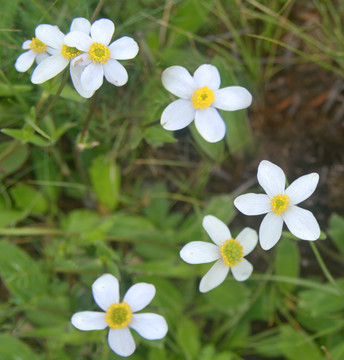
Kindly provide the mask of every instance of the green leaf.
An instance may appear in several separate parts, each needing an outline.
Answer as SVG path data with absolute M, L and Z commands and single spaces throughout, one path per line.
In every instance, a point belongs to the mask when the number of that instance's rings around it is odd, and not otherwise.
M 329 223 L 329 233 L 333 241 L 340 252 L 344 255 L 344 218 L 335 213 L 331 215 Z
M 198 353 L 200 349 L 199 326 L 195 324 L 195 322 L 190 319 L 184 317 L 184 318 L 180 319 L 179 325 L 177 331 L 177 340 L 180 347 L 185 354 L 185 359 L 196 359 Z
M 173 143 L 177 140 L 173 137 L 173 133 L 164 129 L 159 125 L 160 126 L 151 126 L 146 128 L 144 132 L 144 138 L 148 143 L 154 147 L 160 147 L 164 145 L 166 143 Z
M 227 224 L 231 222 L 234 218 L 236 214 L 235 208 L 233 204 L 233 197 L 227 194 L 222 194 L 220 195 L 216 195 L 212 197 L 207 205 L 203 211 L 204 215 L 212 215 L 218 217 L 222 221 Z
M 30 347 L 23 342 L 8 334 L 0 334 L 0 358 L 4 360 L 38 360 L 42 358 L 32 351 Z
M 7 142 L 3 142 L 0 146 L 0 169 L 1 167 L 0 176 L 0 180 L 4 178 L 8 175 L 16 171 L 24 164 L 28 157 L 28 145 L 21 144 L 17 141 L 9 141 Z
M 49 146 L 51 145 L 50 141 L 45 140 L 44 138 L 35 134 L 30 131 L 22 129 L 7 129 L 5 128 L 0 131 L 13 138 L 24 142 L 25 143 L 29 142 L 38 146 L 43 146 L 41 147 Z
M 17 208 L 27 211 L 31 213 L 43 214 L 47 212 L 48 208 L 48 204 L 43 195 L 31 186 L 24 184 L 19 183 L 10 189 L 10 192 L 15 202 Z

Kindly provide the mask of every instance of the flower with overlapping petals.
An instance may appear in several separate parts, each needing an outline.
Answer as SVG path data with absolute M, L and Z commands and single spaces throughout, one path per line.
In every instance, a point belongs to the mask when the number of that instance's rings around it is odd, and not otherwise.
M 265 190 L 266 194 L 245 194 L 238 197 L 233 201 L 238 210 L 247 215 L 258 215 L 267 213 L 262 222 L 259 231 L 259 240 L 261 245 L 264 250 L 268 250 L 274 246 L 280 238 L 282 233 L 283 222 L 285 222 L 290 232 L 295 236 L 301 239 L 306 240 L 313 241 L 318 239 L 320 235 L 320 229 L 316 219 L 310 211 L 300 208 L 297 205 L 309 197 L 314 192 L 319 180 L 319 176 L 316 172 L 300 177 L 292 183 L 285 189 L 286 178 L 282 169 L 276 165 L 264 159 L 259 165 L 257 175 L 258 181 L 261 186 Z
M 181 98 L 174 101 L 166 107 L 161 116 L 161 125 L 167 130 L 179 130 L 185 128 L 194 120 L 197 130 L 205 140 L 212 143 L 220 141 L 225 135 L 226 131 L 226 126 L 222 118 L 217 109 L 229 111 L 233 111 L 243 109 L 249 107 L 252 101 L 252 97 L 248 90 L 239 86 L 231 86 L 220 89 L 220 76 L 216 67 L 208 64 L 202 64 L 195 72 L 193 76 L 183 67 L 179 66 L 173 66 L 166 69 L 162 75 L 162 84 L 168 91 Z
M 92 286 L 92 291 L 94 299 L 103 312 L 91 311 L 86 311 L 75 313 L 71 319 L 72 324 L 78 329 L 83 331 L 92 330 L 101 330 L 109 327 L 108 338 L 108 342 L 111 349 L 120 356 L 126 357 L 131 355 L 135 350 L 136 346 L 130 331 L 131 328 L 146 339 L 151 340 L 161 339 L 166 335 L 168 328 L 166 321 L 161 315 L 150 313 L 136 313 L 144 308 L 151 302 L 155 295 L 155 289 L 154 285 L 146 283 L 138 283 L 130 287 L 124 296 L 123 301 L 120 303 L 119 290 L 119 283 L 116 277 L 110 274 L 104 274 L 95 281 Z
M 253 270 L 252 264 L 243 257 L 247 255 L 254 249 L 258 241 L 258 236 L 255 230 L 249 228 L 245 228 L 237 235 L 236 239 L 233 238 L 229 229 L 221 220 L 212 215 L 208 215 L 203 218 L 202 225 L 210 237 L 214 244 L 208 242 L 198 241 L 193 241 L 185 245 L 180 252 L 180 257 L 186 262 L 192 264 L 198 264 L 216 261 L 215 263 L 201 280 L 199 287 L 200 292 L 204 293 L 209 291 L 221 284 L 225 279 L 230 269 L 231 269 L 234 278 L 238 281 L 244 281 L 249 278 Z
M 139 49 L 137 43 L 130 37 L 124 36 L 109 44 L 114 33 L 115 27 L 113 21 L 106 19 L 99 19 L 93 23 L 90 30 L 91 36 L 79 31 L 73 31 L 66 35 L 65 44 L 71 47 L 74 47 L 83 52 L 83 53 L 72 60 L 72 65 L 80 65 L 84 67 L 81 77 L 81 84 L 86 90 L 95 91 L 102 85 L 104 75 L 107 81 L 117 86 L 123 86 L 128 80 L 128 74 L 125 68 L 117 60 L 133 59 L 137 54 Z

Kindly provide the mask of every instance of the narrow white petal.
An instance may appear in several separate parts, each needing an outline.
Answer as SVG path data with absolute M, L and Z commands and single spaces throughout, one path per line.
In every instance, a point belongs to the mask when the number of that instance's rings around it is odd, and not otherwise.
M 103 82 L 103 74 L 104 76 L 103 68 L 102 64 L 94 63 L 90 63 L 92 64 L 87 65 L 81 75 L 81 83 L 82 87 L 89 91 L 95 91 L 99 88 L 100 88 Z
M 183 247 L 180 252 L 180 257 L 186 262 L 190 264 L 195 264 L 208 263 L 216 260 L 221 257 L 218 245 L 201 241 L 192 241 Z
M 245 259 L 243 258 L 241 262 L 231 268 L 233 276 L 237 281 L 244 281 L 248 279 L 251 275 L 253 270 L 253 267 L 251 263 Z
M 72 20 L 70 31 L 79 31 L 84 33 L 88 35 L 90 33 L 91 25 L 89 21 L 85 18 L 79 17 Z
M 30 49 L 30 45 L 32 40 L 25 40 L 22 45 L 22 48 L 26 50 Z
M 167 130 L 172 130 L 170 131 L 178 130 L 182 129 L 186 127 L 194 120 L 195 114 L 195 110 L 189 100 L 179 99 L 173 102 L 166 107 L 163 112 L 161 116 L 161 120 L 160 121 L 162 126 Z
M 40 84 L 50 79 L 58 74 L 65 69 L 69 62 L 68 59 L 63 58 L 62 54 L 58 54 L 49 57 L 38 64 L 33 73 L 31 79 L 32 83 L 36 84 Z
M 195 119 L 195 125 L 198 131 L 205 140 L 211 143 L 214 143 L 222 140 L 225 135 L 226 131 L 226 125 L 218 111 L 214 107 L 210 107 L 202 110 L 196 110 Z
M 108 338 L 108 342 L 111 349 L 117 354 L 124 357 L 127 357 L 133 354 L 136 348 L 136 346 L 133 338 L 128 327 L 120 329 L 110 329 L 109 331 Z
M 265 191 L 270 198 L 280 194 L 284 194 L 285 186 L 285 175 L 282 169 L 276 165 L 266 160 L 260 162 L 258 167 L 258 171 L 257 175 L 258 181 Z
M 117 60 L 113 59 L 108 59 L 107 63 L 103 64 L 104 73 L 106 80 L 116 86 L 122 86 L 127 83 L 128 79 L 128 74 L 126 70 Z
M 39 64 L 44 60 L 48 58 L 50 56 L 46 53 L 40 53 L 36 55 L 36 63 Z
M 294 181 L 286 190 L 285 193 L 290 199 L 292 205 L 295 205 L 303 201 L 309 197 L 314 192 L 319 181 L 319 175 L 316 173 L 312 173 L 307 175 L 302 176 Z
M 209 291 L 220 285 L 225 279 L 228 273 L 230 268 L 224 264 L 222 259 L 219 259 L 210 269 L 204 276 L 201 280 L 199 287 L 200 292 L 204 293 Z
M 64 40 L 64 44 L 71 47 L 75 47 L 79 50 L 87 52 L 89 48 L 93 42 L 92 38 L 87 34 L 81 31 L 72 31 L 65 36 Z
M 88 53 L 83 53 L 77 56 L 71 61 L 71 65 L 74 67 L 79 66 L 84 68 L 88 65 L 92 63 L 92 61 L 89 57 Z
M 241 195 L 234 200 L 234 204 L 239 211 L 246 215 L 257 215 L 264 214 L 271 211 L 270 198 L 265 194 L 256 194 L 251 193 L 247 194 Z
M 97 42 L 104 44 L 106 47 L 110 42 L 112 37 L 115 29 L 114 23 L 111 20 L 107 19 L 99 19 L 92 24 L 91 29 L 91 36 L 94 41 Z
M 136 41 L 130 37 L 126 36 L 123 36 L 112 43 L 109 47 L 111 53 L 111 57 L 117 60 L 123 60 L 130 59 L 134 58 L 137 54 L 139 50 L 139 49 L 138 45 Z
M 162 83 L 165 88 L 170 92 L 175 95 L 183 99 L 191 99 L 193 91 L 197 89 L 194 79 L 190 74 L 184 67 L 178 66 L 173 66 L 164 70 L 162 74 Z
M 147 306 L 151 302 L 155 295 L 156 291 L 154 285 L 146 283 L 138 283 L 131 286 L 126 293 L 123 299 L 123 302 L 126 302 L 130 307 L 133 312 L 136 312 L 141 310 Z
M 15 63 L 15 67 L 17 71 L 22 72 L 24 72 L 28 70 L 32 65 L 35 59 L 36 55 L 34 51 L 30 50 L 29 50 L 20 55 L 17 59 Z
M 250 106 L 252 102 L 252 96 L 248 90 L 242 87 L 238 86 L 229 86 L 231 87 L 226 87 L 215 92 L 215 99 L 212 105 L 217 108 L 222 110 L 233 111 L 244 109 Z
M 219 89 L 221 81 L 220 76 L 218 70 L 215 66 L 208 64 L 204 64 L 200 66 L 199 66 L 195 72 L 194 74 L 194 78 L 196 83 L 197 88 L 200 88 L 206 86 L 212 90 L 215 91 Z
M 166 321 L 163 316 L 157 314 L 149 313 L 144 313 L 142 314 L 134 314 L 131 322 L 129 325 L 129 327 L 136 331 L 140 335 L 144 338 L 148 340 L 153 340 L 162 339 L 167 334 L 168 328 Z
M 223 242 L 232 238 L 231 233 L 227 225 L 213 215 L 206 215 L 203 219 L 202 225 L 203 227 L 206 231 L 209 236 L 216 245 L 221 246 Z
M 65 34 L 61 32 L 59 28 L 56 26 L 46 24 L 42 24 L 38 26 L 37 26 L 35 30 L 35 34 L 38 39 L 47 45 L 54 49 L 60 50 L 62 47 L 63 42 L 65 35 Z
M 265 250 L 269 250 L 277 243 L 280 238 L 282 233 L 283 221 L 282 216 L 277 215 L 271 212 L 264 217 L 264 218 L 260 226 L 259 233 L 259 239 L 261 247 Z
M 299 206 L 292 206 L 282 214 L 284 220 L 288 228 L 293 235 L 301 239 L 306 240 L 312 241 L 317 240 L 320 236 L 320 228 L 316 219 L 313 214 L 309 211 L 298 207 Z
M 104 274 L 95 281 L 92 286 L 92 291 L 94 299 L 97 304 L 102 310 L 107 311 L 109 306 L 115 303 L 119 303 L 119 284 L 117 278 L 110 274 Z
M 84 312 L 79 312 L 74 314 L 71 319 L 73 326 L 80 330 L 86 331 L 91 330 L 102 330 L 108 327 L 108 325 L 105 319 L 105 313 L 103 312 L 87 311 L 82 311 Z
M 80 95 L 85 98 L 90 98 L 94 93 L 94 91 L 87 90 L 82 87 L 81 82 L 81 75 L 84 69 L 84 67 L 78 66 L 74 66 L 70 65 L 70 73 L 71 77 L 74 87 L 79 94 Z
M 246 227 L 237 235 L 236 240 L 240 242 L 240 243 L 243 248 L 243 255 L 245 256 L 249 254 L 256 246 L 258 241 L 258 235 L 256 231 L 248 227 Z

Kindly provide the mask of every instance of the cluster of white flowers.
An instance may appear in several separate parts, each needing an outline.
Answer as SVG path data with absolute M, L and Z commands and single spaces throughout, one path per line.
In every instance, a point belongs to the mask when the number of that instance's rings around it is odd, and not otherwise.
M 36 59 L 37 65 L 31 76 L 32 83 L 40 84 L 52 78 L 62 72 L 70 63 L 70 72 L 73 84 L 78 93 L 83 97 L 90 98 L 103 82 L 103 76 L 109 82 L 117 86 L 123 86 L 128 80 L 128 75 L 126 70 L 117 60 L 133 59 L 137 54 L 139 49 L 137 44 L 132 38 L 125 36 L 118 39 L 109 45 L 115 30 L 114 22 L 107 19 L 100 19 L 91 24 L 86 18 L 77 18 L 72 21 L 70 32 L 66 35 L 61 32 L 57 26 L 42 24 L 35 28 L 35 37 L 24 42 L 22 47 L 28 51 L 19 56 L 15 63 L 16 69 L 21 72 L 27 71 Z

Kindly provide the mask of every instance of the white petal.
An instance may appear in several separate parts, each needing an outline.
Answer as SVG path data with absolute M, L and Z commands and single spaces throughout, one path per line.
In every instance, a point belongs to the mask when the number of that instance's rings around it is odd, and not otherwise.
M 34 51 L 30 50 L 29 50 L 20 55 L 17 59 L 15 63 L 15 67 L 17 71 L 22 72 L 24 72 L 28 70 L 32 65 L 35 59 L 36 55 Z
M 303 201 L 309 197 L 314 192 L 319 181 L 319 175 L 316 173 L 310 173 L 312 174 L 304 175 L 297 179 L 286 189 L 285 193 L 290 199 L 292 205 L 295 205 Z
M 239 211 L 246 215 L 257 215 L 264 214 L 271 211 L 270 198 L 265 194 L 256 194 L 251 193 L 247 194 L 241 195 L 234 200 L 234 204 Z
M 128 79 L 128 74 L 126 70 L 117 60 L 113 59 L 108 59 L 107 63 L 103 64 L 104 73 L 106 80 L 116 86 L 122 86 L 127 83 Z
M 86 331 L 91 330 L 102 330 L 108 327 L 108 325 L 105 319 L 105 313 L 103 312 L 87 311 L 82 311 L 84 312 L 79 312 L 74 314 L 71 319 L 73 326 L 80 330 Z
M 30 45 L 32 40 L 25 40 L 22 45 L 22 48 L 26 50 L 30 49 Z
M 243 248 L 243 255 L 245 256 L 249 254 L 256 246 L 258 241 L 258 235 L 256 231 L 248 227 L 246 227 L 237 235 L 236 240 L 240 242 L 240 243 Z
M 92 61 L 89 57 L 88 53 L 83 53 L 77 56 L 71 61 L 71 65 L 74 67 L 79 66 L 83 68 L 84 68 L 88 65 L 92 63 Z
M 161 120 L 160 121 L 162 126 L 167 130 L 172 130 L 170 131 L 178 130 L 182 129 L 186 127 L 194 120 L 195 114 L 195 110 L 189 100 L 178 99 L 167 106 L 164 110 L 161 116 Z
M 84 69 L 83 67 L 79 66 L 74 66 L 70 65 L 70 73 L 71 77 L 74 87 L 79 94 L 80 95 L 85 98 L 90 98 L 94 93 L 94 91 L 90 91 L 83 88 L 81 84 L 81 75 Z
M 244 281 L 248 279 L 252 273 L 253 269 L 253 267 L 251 263 L 245 259 L 243 258 L 241 262 L 231 268 L 233 276 L 237 281 Z
M 210 88 L 211 90 L 215 91 L 219 89 L 221 81 L 220 76 L 218 70 L 215 66 L 208 64 L 203 64 L 195 71 L 194 76 L 197 88 L 200 88 L 206 86 Z
M 318 239 L 320 236 L 320 229 L 317 221 L 313 214 L 309 211 L 298 207 L 299 206 L 292 206 L 282 214 L 284 220 L 288 228 L 293 235 L 301 239 L 313 241 Z
M 48 58 L 50 56 L 46 53 L 40 53 L 36 55 L 36 63 L 39 64 L 44 60 Z
M 229 271 L 229 267 L 224 264 L 222 259 L 219 259 L 210 269 L 204 276 L 201 280 L 199 287 L 200 292 L 204 293 L 209 291 L 218 286 L 224 281 Z
M 153 340 L 162 339 L 167 334 L 168 328 L 166 321 L 161 315 L 150 313 L 145 313 L 141 314 L 134 314 L 131 322 L 129 325 L 129 327 L 136 331 L 140 335 L 144 338 L 148 340 Z
M 90 63 L 92 64 L 87 65 L 81 75 L 81 83 L 82 87 L 89 91 L 95 91 L 99 88 L 100 88 L 103 82 L 103 74 L 104 76 L 103 68 L 102 64 L 94 63 Z
M 109 331 L 108 338 L 108 342 L 111 349 L 117 354 L 124 357 L 127 357 L 133 354 L 135 350 L 136 346 L 133 338 L 128 327 L 120 329 L 110 329 Z
M 223 242 L 232 238 L 231 233 L 229 229 L 226 224 L 214 216 L 210 215 L 206 215 L 203 219 L 202 225 L 204 229 L 205 229 L 209 236 L 216 245 L 221 246 Z
M 195 119 L 195 124 L 198 131 L 205 140 L 211 143 L 217 142 L 221 140 L 225 136 L 226 130 L 226 126 L 222 118 L 219 113 L 215 108 L 212 106 L 202 110 L 196 110 Z
M 72 20 L 70 31 L 80 31 L 88 35 L 90 33 L 91 25 L 89 21 L 85 18 L 79 17 Z
M 107 19 L 99 19 L 92 24 L 91 29 L 91 36 L 94 41 L 97 42 L 101 43 L 107 46 L 110 42 L 113 35 L 115 29 L 114 24 L 111 20 Z
M 215 99 L 212 105 L 217 108 L 222 110 L 233 111 L 244 109 L 250 106 L 252 102 L 252 96 L 247 89 L 239 86 L 229 86 L 231 87 L 226 87 L 215 92 Z
M 115 303 L 119 303 L 119 284 L 117 278 L 110 274 L 104 274 L 95 281 L 92 286 L 92 291 L 94 299 L 97 304 L 102 310 L 107 311 L 109 306 Z
M 79 31 L 74 31 L 67 34 L 64 39 L 64 43 L 68 46 L 72 47 L 76 47 L 79 50 L 87 52 L 93 41 L 91 37 L 83 32 Z
M 265 191 L 270 198 L 280 194 L 284 194 L 285 186 L 285 175 L 282 169 L 276 165 L 266 160 L 260 162 L 258 167 L 258 171 L 257 175 L 258 181 Z
M 69 62 L 68 59 L 63 58 L 62 54 L 58 54 L 49 57 L 38 64 L 32 74 L 31 82 L 35 84 L 40 84 L 50 79 L 58 74 L 65 69 Z
M 170 92 L 175 95 L 183 99 L 191 99 L 193 91 L 197 89 L 195 82 L 193 78 L 190 74 L 184 67 L 178 66 L 173 66 L 164 70 L 162 74 L 162 83 L 165 88 Z
M 139 311 L 146 307 L 152 300 L 154 298 L 156 291 L 154 285 L 141 282 L 143 283 L 138 283 L 131 286 L 126 293 L 123 299 L 123 302 L 126 302 L 130 307 L 133 312 Z
M 195 264 L 208 263 L 216 260 L 221 257 L 218 246 L 211 243 L 200 241 L 192 241 L 183 247 L 180 252 L 180 257 L 186 262 L 190 264 Z
M 111 53 L 111 57 L 118 60 L 123 60 L 130 59 L 134 58 L 137 54 L 139 50 L 139 49 L 138 45 L 136 41 L 130 37 L 126 36 L 125 36 L 118 39 L 112 43 L 109 47 Z
M 54 49 L 56 49 L 60 50 L 62 47 L 63 42 L 65 35 L 65 34 L 61 32 L 59 28 L 56 26 L 46 24 L 42 24 L 38 26 L 37 26 L 35 30 L 35 34 L 38 39 L 47 45 Z
M 269 250 L 277 243 L 280 238 L 282 233 L 283 221 L 282 216 L 277 215 L 271 212 L 264 217 L 264 218 L 260 226 L 259 233 L 259 239 L 261 247 L 265 250 Z

